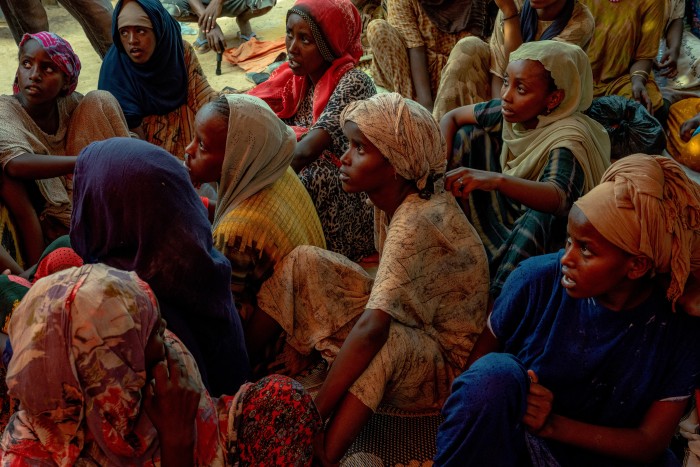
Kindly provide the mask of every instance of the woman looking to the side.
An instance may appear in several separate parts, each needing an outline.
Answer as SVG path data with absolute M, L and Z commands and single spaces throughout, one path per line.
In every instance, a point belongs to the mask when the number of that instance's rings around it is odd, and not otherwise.
M 252 89 L 249 93 L 266 101 L 277 115 L 295 130 L 299 139 L 291 165 L 296 171 L 311 196 L 320 218 L 328 248 L 356 260 L 374 252 L 372 237 L 372 211 L 363 194 L 343 192 L 339 178 L 340 157 L 348 147 L 348 139 L 343 135 L 339 115 L 350 102 L 367 98 L 377 93 L 370 77 L 355 67 L 363 53 L 360 38 L 362 26 L 359 13 L 350 0 L 298 0 L 287 14 L 287 31 L 286 42 L 288 62 L 279 67 L 266 82 Z
M 114 44 L 108 52 L 101 67 L 98 88 L 111 92 L 119 101 L 130 129 L 141 138 L 164 149 L 182 160 L 185 148 L 193 137 L 193 122 L 198 109 L 218 95 L 209 85 L 191 45 L 182 39 L 179 23 L 171 17 L 158 0 L 122 0 L 115 5 L 112 24 Z

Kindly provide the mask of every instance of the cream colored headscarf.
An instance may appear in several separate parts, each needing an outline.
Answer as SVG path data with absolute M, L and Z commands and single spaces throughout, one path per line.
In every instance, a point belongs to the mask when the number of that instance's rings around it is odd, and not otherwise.
M 227 139 L 213 227 L 215 228 L 226 213 L 239 205 L 246 199 L 275 182 L 284 175 L 294 155 L 296 140 L 293 130 L 281 121 L 264 101 L 256 97 L 244 94 L 232 94 L 226 96 L 230 110 Z
M 700 186 L 690 180 L 678 163 L 669 158 L 636 154 L 624 158 L 615 163 L 605 172 L 601 184 L 575 202 L 598 232 L 611 243 L 632 255 L 644 255 L 652 260 L 655 272 L 671 273 L 671 281 L 666 296 L 674 303 L 682 294 L 690 271 L 700 267 L 700 251 L 692 251 L 700 231 Z
M 145 10 L 140 6 L 138 2 L 126 0 L 123 3 L 117 19 L 117 29 L 128 26 L 143 27 L 153 29 L 153 25 Z
M 445 172 L 446 158 L 445 159 L 446 145 L 438 125 L 427 110 L 419 104 L 396 93 L 382 93 L 365 100 L 349 103 L 340 115 L 341 127 L 347 121 L 354 122 L 363 134 L 389 161 L 399 175 L 408 180 L 415 180 L 417 186 L 420 191 Z M 443 182 L 442 178 L 435 186 L 435 192 L 442 191 Z
M 504 121 L 502 134 L 504 143 L 500 159 L 503 173 L 525 179 L 534 180 L 538 179 L 545 167 L 550 151 L 556 148 L 566 148 L 570 150 L 584 170 L 585 178 L 584 193 L 593 188 L 599 181 L 604 171 L 610 164 L 610 142 L 608 134 L 600 124 L 581 113 L 591 105 L 593 93 L 593 83 L 590 63 L 587 54 L 579 47 L 565 42 L 545 40 L 525 43 L 510 55 L 509 61 L 526 60 L 538 61 L 550 72 L 557 88 L 565 91 L 565 97 L 558 107 L 548 115 L 539 117 L 537 128 L 530 130 L 523 128 L 521 124 L 512 124 Z

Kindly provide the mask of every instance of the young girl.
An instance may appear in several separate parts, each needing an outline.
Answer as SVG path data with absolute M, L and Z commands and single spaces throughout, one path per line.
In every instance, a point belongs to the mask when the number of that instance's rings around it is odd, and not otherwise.
M 440 407 L 448 393 L 451 380 L 461 369 L 485 320 L 488 282 L 486 259 L 478 237 L 451 195 L 443 190 L 444 144 L 437 125 L 425 108 L 392 92 L 350 104 L 340 118 L 351 148 L 343 155 L 340 179 L 346 192 L 366 192 L 374 204 L 380 262 L 374 282 L 358 265 L 338 254 L 307 246 L 298 247 L 283 260 L 258 294 L 258 325 L 265 316 L 270 325 L 264 334 L 262 325 L 247 327 L 259 332 L 248 335 L 248 341 L 262 343 L 280 327 L 286 332 L 287 344 L 306 356 L 316 349 L 333 365 L 315 401 L 323 418 L 331 420 L 326 426 L 325 439 L 319 440 L 317 454 L 323 461 L 338 461 L 381 402 L 407 410 L 418 411 Z
M 314 245 L 322 248 L 326 246 L 320 221 L 310 197 L 289 165 L 293 157 L 296 144 L 294 132 L 278 118 L 263 100 L 249 95 L 231 94 L 205 105 L 195 118 L 195 137 L 186 149 L 186 166 L 194 183 L 218 182 L 218 194 L 213 216 L 214 246 L 228 258 L 232 265 L 231 287 L 239 312 L 245 321 L 255 305 L 255 297 L 262 283 L 271 275 L 276 264 L 298 245 Z
M 194 118 L 200 107 L 218 95 L 210 87 L 191 45 L 182 39 L 179 23 L 168 14 L 159 0 L 121 0 L 115 5 L 112 26 L 114 44 L 108 52 L 100 69 L 98 88 L 111 92 L 117 99 L 125 115 L 129 128 L 143 139 L 162 148 L 179 158 L 184 160 L 184 150 L 193 137 Z
M 372 211 L 363 193 L 347 193 L 342 189 L 339 177 L 340 157 L 349 145 L 340 125 L 340 114 L 350 102 L 367 98 L 377 93 L 372 79 L 356 67 L 363 51 L 360 39 L 362 27 L 359 13 L 350 0 L 297 0 L 287 14 L 286 46 L 289 59 L 272 74 L 269 80 L 253 88 L 249 93 L 266 101 L 279 117 L 294 129 L 299 139 L 291 164 L 311 196 L 321 221 L 328 248 L 356 261 L 375 252 L 372 237 Z
M 506 278 L 519 262 L 529 256 L 555 251 L 563 242 L 563 222 L 573 201 L 596 185 L 609 162 L 610 152 L 609 137 L 602 126 L 580 112 L 590 107 L 592 96 L 591 69 L 585 52 L 577 46 L 557 41 L 527 42 L 511 54 L 501 93 L 502 99 L 460 108 L 450 112 L 441 120 L 441 127 L 448 144 L 448 169 L 446 188 L 463 200 L 465 209 L 484 243 L 490 261 L 491 295 L 498 296 Z
M 438 431 L 436 465 L 543 465 L 588 466 L 667 465 L 659 462 L 680 420 L 700 373 L 700 350 L 697 345 L 700 320 L 674 311 L 674 305 L 683 292 L 689 275 L 700 265 L 698 238 L 700 214 L 700 188 L 688 179 L 679 165 L 669 158 L 636 155 L 620 160 L 607 171 L 601 184 L 575 203 L 568 218 L 568 239 L 565 251 L 526 260 L 511 275 L 470 358 L 471 368 L 456 379 L 443 411 L 446 418 Z M 668 287 L 662 287 L 654 274 L 669 275 Z
M 53 33 L 41 32 L 36 34 L 25 34 L 19 46 L 19 64 L 11 96 L 0 96 L 0 163 L 2 167 L 2 180 L 0 184 L 0 197 L 11 213 L 19 231 L 26 264 L 35 265 L 46 245 L 45 239 L 51 240 L 67 232 L 72 208 L 70 179 L 64 176 L 72 173 L 77 155 L 82 148 L 91 142 L 115 136 L 128 136 L 126 122 L 117 102 L 109 93 L 96 91 L 89 93 L 84 97 L 75 91 L 80 70 L 80 61 L 68 42 Z

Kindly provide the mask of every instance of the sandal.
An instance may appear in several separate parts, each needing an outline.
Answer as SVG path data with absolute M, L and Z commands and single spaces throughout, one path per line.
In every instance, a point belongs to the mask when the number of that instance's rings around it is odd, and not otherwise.
M 212 50 L 206 38 L 197 38 L 192 44 L 193 47 L 195 51 L 199 54 L 205 54 Z
M 253 37 L 257 37 L 256 33 L 254 32 L 253 32 L 249 35 L 242 34 L 239 30 L 238 34 L 238 38 L 242 41 L 240 42 L 246 42 L 253 38 Z

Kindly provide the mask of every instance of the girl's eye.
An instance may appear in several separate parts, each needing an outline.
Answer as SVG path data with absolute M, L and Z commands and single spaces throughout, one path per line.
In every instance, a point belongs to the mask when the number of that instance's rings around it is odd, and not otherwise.
M 29 60 L 23 60 L 22 62 L 22 66 L 26 68 L 30 68 L 31 65 L 30 64 Z

